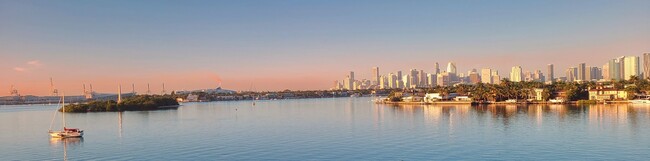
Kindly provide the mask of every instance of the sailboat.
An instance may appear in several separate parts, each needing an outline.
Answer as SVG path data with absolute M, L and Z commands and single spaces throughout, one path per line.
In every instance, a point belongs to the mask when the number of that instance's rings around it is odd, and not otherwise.
M 51 127 L 50 130 L 48 132 L 52 138 L 73 138 L 82 137 L 83 135 L 83 130 L 81 130 L 77 128 L 68 128 L 66 127 L 65 114 L 65 94 L 63 94 L 62 97 L 62 110 L 63 108 L 62 114 L 62 118 L 63 130 L 61 131 L 52 131 Z

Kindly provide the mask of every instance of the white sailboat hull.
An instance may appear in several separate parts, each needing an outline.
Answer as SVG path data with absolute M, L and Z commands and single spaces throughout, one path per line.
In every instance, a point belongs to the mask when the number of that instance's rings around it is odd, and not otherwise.
M 83 131 L 74 132 L 64 131 L 50 131 L 49 133 L 51 137 L 58 138 L 69 138 L 82 137 L 83 135 Z

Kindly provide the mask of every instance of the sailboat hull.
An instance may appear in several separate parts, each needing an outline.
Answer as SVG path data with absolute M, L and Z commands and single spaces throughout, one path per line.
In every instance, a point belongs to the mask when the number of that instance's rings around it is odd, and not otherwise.
M 75 132 L 57 131 L 50 131 L 49 133 L 51 137 L 58 138 L 73 138 L 82 137 L 83 135 L 83 131 Z

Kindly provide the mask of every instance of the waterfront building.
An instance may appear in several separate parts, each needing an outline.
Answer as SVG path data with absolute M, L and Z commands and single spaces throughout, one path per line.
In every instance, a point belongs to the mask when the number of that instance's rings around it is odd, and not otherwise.
M 552 83 L 554 80 L 555 79 L 554 74 L 554 65 L 552 64 L 548 64 L 547 67 L 547 79 L 548 77 L 547 81 Z
M 586 80 L 586 64 L 584 63 L 580 63 L 579 65 L 578 63 L 577 70 L 577 75 L 574 79 L 578 81 L 582 81 Z
M 484 68 L 482 69 L 481 70 L 481 81 L 482 83 L 491 84 L 493 83 L 492 78 L 492 69 L 488 68 Z
M 592 89 L 589 90 L 589 100 L 607 101 L 608 100 L 623 100 L 627 99 L 628 92 L 627 92 L 623 90 L 618 90 L 611 88 L 606 88 L 602 86 L 597 86 L 596 88 Z
M 513 82 L 518 82 L 522 81 L 523 73 L 522 75 L 522 70 L 521 66 L 515 66 L 513 67 L 512 67 L 510 75 L 510 80 Z
M 380 67 L 373 67 L 372 70 L 372 76 L 373 80 L 372 84 L 374 85 L 378 85 L 380 81 L 379 68 Z
M 649 78 L 650 76 L 650 53 L 644 53 L 643 56 L 643 77 L 645 78 Z
M 639 76 L 640 72 L 639 64 L 639 57 L 635 56 L 625 56 L 624 59 L 624 64 L 623 73 L 624 71 L 623 78 L 621 79 L 626 79 L 624 80 L 630 79 L 631 76 Z

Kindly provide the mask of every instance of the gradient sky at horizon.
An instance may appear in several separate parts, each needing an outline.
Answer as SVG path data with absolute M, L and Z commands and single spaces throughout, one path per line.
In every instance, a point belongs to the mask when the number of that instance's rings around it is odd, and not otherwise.
M 350 71 L 354 71 L 358 78 L 368 78 L 372 67 L 379 66 L 381 74 L 414 68 L 432 71 L 434 62 L 439 62 L 443 69 L 449 61 L 456 62 L 460 72 L 488 67 L 497 69 L 502 77 L 508 77 L 511 66 L 521 65 L 525 70 L 541 70 L 546 74 L 546 64 L 554 63 L 556 76 L 564 76 L 565 69 L 583 62 L 588 65 L 601 67 L 607 60 L 621 56 L 637 56 L 650 51 L 650 1 L 642 0 L 604 1 L 600 0 L 571 0 L 524 1 L 516 0 L 490 1 L 224 1 L 133 1 L 129 0 L 95 1 L 62 1 L 0 0 L 0 95 L 7 95 L 12 84 L 24 95 L 48 95 L 50 76 L 54 79 L 55 86 L 69 95 L 81 94 L 83 84 L 92 84 L 97 92 L 115 92 L 119 83 L 126 92 L 134 82 L 137 92 L 145 92 L 147 83 L 151 84 L 153 91 L 159 91 L 164 81 L 168 90 L 215 88 L 220 82 L 225 89 L 250 90 L 252 83 L 256 90 L 301 90 L 330 88 L 334 80 L 342 80 Z

